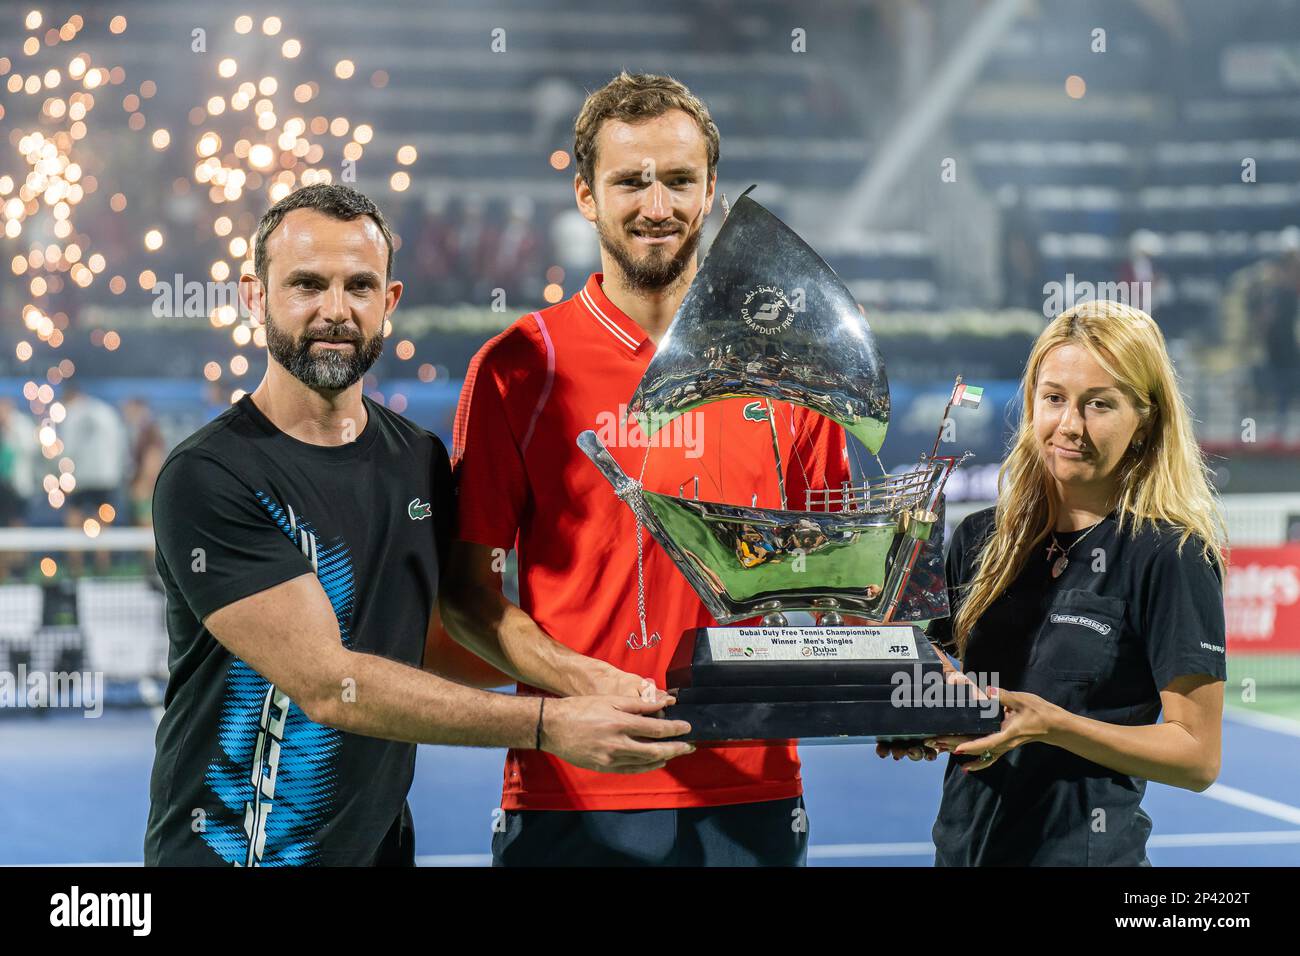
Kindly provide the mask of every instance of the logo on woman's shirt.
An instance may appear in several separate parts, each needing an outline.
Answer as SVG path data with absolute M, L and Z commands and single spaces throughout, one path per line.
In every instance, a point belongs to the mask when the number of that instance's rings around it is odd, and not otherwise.
M 1051 613 L 1050 618 L 1051 623 L 1079 624 L 1091 628 L 1100 634 L 1105 635 L 1110 634 L 1111 626 L 1080 615 Z

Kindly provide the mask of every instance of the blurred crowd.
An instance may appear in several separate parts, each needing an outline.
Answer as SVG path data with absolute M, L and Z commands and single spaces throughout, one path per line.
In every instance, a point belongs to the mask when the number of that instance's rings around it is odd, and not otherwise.
M 406 285 L 405 295 L 413 302 L 471 303 L 483 306 L 490 305 L 498 288 L 503 291 L 508 302 L 540 303 L 551 254 L 549 238 L 537 221 L 534 203 L 526 197 L 490 202 L 473 195 L 460 199 L 431 198 L 420 204 L 407 203 L 398 208 L 396 230 L 403 240 L 401 277 Z
M 148 401 L 134 397 L 116 405 L 81 390 L 72 379 L 64 384 L 60 400 L 67 414 L 56 430 L 63 449 L 53 458 L 45 457 L 34 417 L 7 398 L 0 398 L 0 526 L 16 526 L 41 522 L 55 501 L 61 502 L 57 513 L 64 526 L 82 528 L 89 518 L 104 524 L 149 526 L 153 485 L 169 448 Z
M 38 433 L 39 423 L 19 401 L 0 396 L 0 526 L 55 525 L 83 529 L 88 518 L 106 524 L 149 526 L 153 485 L 178 430 L 174 421 L 164 430 L 146 396 L 136 396 L 116 403 L 82 392 L 72 378 L 63 383 L 59 397 L 67 416 L 55 428 L 61 451 L 47 458 Z M 438 288 L 439 297 L 489 305 L 497 289 L 505 291 L 507 316 L 539 302 L 551 255 L 581 276 L 598 265 L 579 256 L 595 256 L 587 224 L 575 213 L 554 215 L 549 233 L 538 228 L 531 202 L 487 203 L 467 199 L 408 214 L 402 228 L 414 238 L 406 278 L 420 302 L 420 287 Z M 1231 400 L 1256 410 L 1262 427 L 1281 438 L 1300 397 L 1300 228 L 1290 227 L 1279 234 L 1275 252 L 1233 273 L 1210 320 L 1190 332 L 1192 340 L 1207 347 L 1206 372 L 1234 371 L 1240 378 Z M 1012 210 L 1003 223 L 1003 307 L 1043 309 L 1045 273 L 1031 225 Z M 1130 238 L 1128 255 L 1111 277 L 1114 282 L 1147 284 L 1148 306 L 1171 337 L 1184 306 L 1162 265 L 1162 246 L 1152 234 L 1138 231 Z M 205 393 L 202 415 L 208 420 L 228 405 L 229 391 L 212 382 Z M 183 432 L 198 426 L 187 420 Z
M 1245 364 L 1252 372 L 1247 384 L 1260 408 L 1282 421 L 1288 417 L 1300 393 L 1300 343 L 1297 339 L 1297 315 L 1300 310 L 1300 228 L 1292 227 L 1282 232 L 1279 253 L 1238 271 L 1231 277 L 1223 302 L 1221 318 L 1225 360 L 1230 364 Z
M 1145 303 L 1137 303 L 1157 319 L 1167 339 L 1181 339 L 1196 348 L 1204 371 L 1216 374 L 1235 374 L 1241 377 L 1232 397 L 1241 406 L 1255 409 L 1280 433 L 1290 425 L 1289 417 L 1300 398 L 1300 227 L 1292 226 L 1278 232 L 1274 251 L 1228 275 L 1218 299 L 1207 303 L 1182 297 L 1166 263 L 1167 252 L 1160 237 L 1148 230 L 1137 230 L 1128 238 L 1127 254 L 1115 272 L 1100 281 L 1119 283 L 1126 289 L 1142 288 Z M 1045 269 L 1032 219 L 1019 208 L 1011 208 L 1004 217 L 1002 251 L 1002 307 L 1039 311 L 1045 306 L 1044 282 L 1061 280 Z

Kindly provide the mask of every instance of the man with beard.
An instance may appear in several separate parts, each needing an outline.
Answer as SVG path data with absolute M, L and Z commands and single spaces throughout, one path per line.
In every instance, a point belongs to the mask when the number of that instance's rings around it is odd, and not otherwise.
M 437 646 L 437 599 L 451 521 L 451 470 L 439 438 L 362 395 L 361 378 L 383 352 L 384 326 L 401 296 L 402 284 L 392 279 L 392 236 L 381 213 L 367 198 L 347 187 L 321 184 L 294 192 L 271 208 L 258 225 L 254 276 L 241 277 L 240 299 L 267 327 L 268 364 L 261 385 L 176 447 L 162 468 L 153 496 L 157 568 L 166 588 L 170 676 L 159 730 L 144 855 L 148 864 L 271 866 L 413 864 L 415 843 L 406 796 L 412 781 L 417 743 L 512 747 L 549 752 L 581 766 L 630 773 L 661 768 L 690 745 L 653 740 L 684 733 L 687 724 L 651 718 L 664 700 L 615 697 L 544 701 L 484 692 L 465 685 L 498 686 L 505 679 L 458 648 Z
M 579 211 L 598 231 L 602 268 L 568 301 L 522 318 L 486 345 L 472 361 L 460 399 L 454 440 L 458 525 L 443 603 L 452 636 L 519 681 L 522 694 L 649 694 L 663 689 L 669 661 L 684 631 L 715 623 L 672 561 L 644 535 L 645 627 L 638 612 L 637 527 L 633 515 L 575 443 L 579 432 L 594 428 L 622 467 L 652 491 L 675 494 L 698 478 L 700 497 L 781 507 L 767 415 L 746 415 L 744 398 L 705 405 L 657 434 L 651 449 L 637 425 L 627 423 L 627 404 L 697 271 L 696 251 L 715 193 L 720 137 L 705 105 L 669 76 L 622 74 L 588 97 L 575 123 L 575 197 Z M 599 775 L 534 752 L 510 750 L 505 765 L 502 823 L 492 842 L 496 865 L 798 865 L 805 861 L 808 835 L 796 749 L 787 741 L 748 746 L 703 746 L 661 770 L 628 779 Z M 805 487 L 837 487 L 849 477 L 844 436 L 838 425 L 785 403 L 776 403 L 776 424 L 789 500 L 803 502 Z M 502 596 L 500 572 L 512 547 L 518 556 L 519 606 Z

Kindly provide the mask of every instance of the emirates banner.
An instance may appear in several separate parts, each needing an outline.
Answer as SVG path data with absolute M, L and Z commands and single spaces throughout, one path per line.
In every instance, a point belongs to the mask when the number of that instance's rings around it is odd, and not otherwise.
M 1229 653 L 1300 653 L 1300 543 L 1273 547 L 1236 547 L 1231 549 L 1225 592 L 1225 608 Z

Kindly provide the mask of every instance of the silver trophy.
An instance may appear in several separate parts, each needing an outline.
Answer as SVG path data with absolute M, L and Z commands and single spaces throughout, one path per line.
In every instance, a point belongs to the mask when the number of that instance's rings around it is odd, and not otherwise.
M 933 449 L 913 470 L 837 487 L 808 490 L 800 502 L 787 502 L 772 400 L 794 403 L 832 419 L 877 456 L 890 418 L 890 396 L 883 360 L 865 316 L 839 277 L 797 234 L 746 194 L 734 204 L 628 406 L 648 439 L 677 417 L 707 403 L 742 396 L 765 402 L 781 499 L 781 508 L 708 501 L 681 487 L 676 495 L 648 491 L 618 465 L 593 431 L 583 431 L 577 442 L 632 510 L 641 526 L 672 559 L 719 625 L 683 636 L 667 676 L 679 702 L 671 714 L 691 721 L 695 739 L 773 739 L 840 736 L 909 737 L 937 733 L 983 732 L 991 726 L 969 698 L 919 706 L 926 683 L 942 677 L 940 661 L 918 626 L 949 613 L 943 561 L 943 489 L 949 474 L 967 458 L 937 455 L 943 421 L 963 388 L 960 377 L 943 415 Z M 817 625 L 791 628 L 786 614 L 811 611 Z M 642 639 L 646 638 L 644 582 L 639 579 Z M 726 627 L 756 617 L 761 626 Z M 846 626 L 845 614 L 869 623 Z

